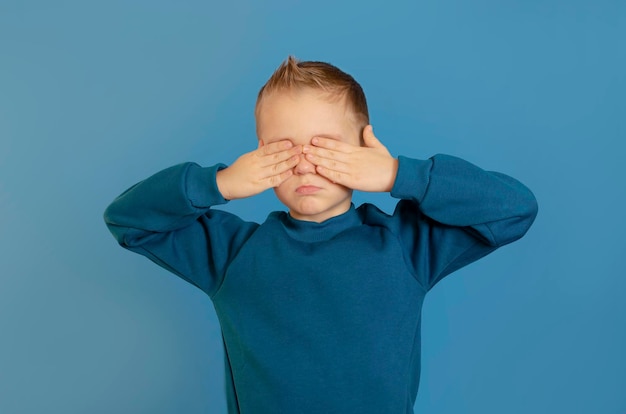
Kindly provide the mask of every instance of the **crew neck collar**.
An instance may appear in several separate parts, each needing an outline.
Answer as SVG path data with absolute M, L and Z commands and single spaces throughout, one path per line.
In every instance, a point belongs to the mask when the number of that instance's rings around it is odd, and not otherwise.
M 360 225 L 361 221 L 359 216 L 353 204 L 351 204 L 349 210 L 337 216 L 332 217 L 320 223 L 311 221 L 298 220 L 292 217 L 286 212 L 280 212 L 279 218 L 287 234 L 293 239 L 305 242 L 316 242 L 329 240 L 347 229 Z

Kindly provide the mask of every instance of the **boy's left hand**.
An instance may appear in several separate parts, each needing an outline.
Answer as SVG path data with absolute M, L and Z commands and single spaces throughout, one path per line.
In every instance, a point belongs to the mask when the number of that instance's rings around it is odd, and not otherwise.
M 364 130 L 363 135 L 365 146 L 356 146 L 332 139 L 319 137 L 314 137 L 310 145 L 305 145 L 304 151 L 307 160 L 316 166 L 316 172 L 333 182 L 355 190 L 371 192 L 387 192 L 391 190 L 397 174 L 398 160 L 390 155 L 386 147 L 374 136 L 372 125 L 367 125 Z

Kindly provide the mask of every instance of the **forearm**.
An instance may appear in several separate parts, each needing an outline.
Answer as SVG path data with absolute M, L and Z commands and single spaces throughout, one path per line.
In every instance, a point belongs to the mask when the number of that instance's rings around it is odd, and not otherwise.
M 226 202 L 219 192 L 215 183 L 215 175 L 217 170 L 224 167 L 219 165 L 208 168 L 202 168 L 196 164 L 186 163 L 174 166 L 161 171 L 135 185 L 116 198 L 108 207 L 104 214 L 105 222 L 119 243 L 125 244 L 129 242 L 126 238 L 132 235 L 135 239 L 145 233 L 166 232 L 187 226 L 204 213 L 213 205 L 222 204 Z
M 424 214 L 437 222 L 451 226 L 468 228 L 488 244 L 494 246 L 504 245 L 523 236 L 531 225 L 537 213 L 537 202 L 531 191 L 517 180 L 500 173 L 486 171 L 462 159 L 445 155 L 437 155 L 428 160 L 416 160 L 400 156 L 398 174 L 391 193 L 396 198 L 409 199 L 417 203 Z

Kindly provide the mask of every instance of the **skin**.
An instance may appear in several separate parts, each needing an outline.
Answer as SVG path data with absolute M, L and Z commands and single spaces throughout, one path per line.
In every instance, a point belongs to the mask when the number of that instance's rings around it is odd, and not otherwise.
M 264 97 L 258 112 L 257 122 L 258 148 L 241 156 L 230 167 L 217 172 L 217 186 L 224 197 L 229 200 L 252 196 L 273 187 L 277 197 L 289 209 L 290 216 L 299 220 L 321 222 L 346 212 L 350 208 L 353 190 L 373 192 L 387 192 L 391 190 L 397 173 L 398 162 L 374 135 L 372 127 L 368 125 L 363 129 L 343 99 L 331 99 L 323 92 L 309 87 L 298 91 L 276 92 Z M 362 132 L 363 145 L 359 144 Z

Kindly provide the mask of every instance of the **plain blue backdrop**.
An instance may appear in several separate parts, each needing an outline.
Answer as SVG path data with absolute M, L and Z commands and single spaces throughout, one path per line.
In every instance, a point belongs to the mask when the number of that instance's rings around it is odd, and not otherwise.
M 626 276 L 624 235 L 626 111 L 626 3 L 620 0 L 433 0 L 370 2 L 300 1 L 0 1 L 0 414 L 78 413 L 225 413 L 220 328 L 207 296 L 143 258 L 119 248 L 104 226 L 101 213 L 112 199 L 131 184 L 164 167 L 187 160 L 206 165 L 232 162 L 240 153 L 256 148 L 253 109 L 257 91 L 289 53 L 306 60 L 327 60 L 355 76 L 366 92 L 377 136 L 393 154 L 424 158 L 440 152 L 463 157 L 485 168 L 509 173 L 531 187 L 540 202 L 539 217 L 525 238 L 452 275 L 436 287 L 424 302 L 422 383 L 414 411 L 422 413 L 626 413 Z M 281 208 L 270 191 L 254 198 L 230 203 L 226 208 L 251 220 L 263 220 L 269 210 Z M 394 204 L 389 195 L 357 194 L 355 202 L 373 201 L 389 212 Z

